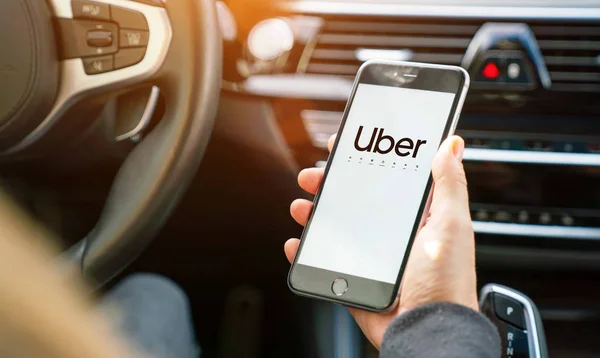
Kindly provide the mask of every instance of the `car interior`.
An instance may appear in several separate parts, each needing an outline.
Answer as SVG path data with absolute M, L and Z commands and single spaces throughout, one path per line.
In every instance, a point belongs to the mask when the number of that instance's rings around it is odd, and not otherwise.
M 1 0 L 0 7 L 0 187 L 52 234 L 63 253 L 56 260 L 67 262 L 101 293 L 131 273 L 150 272 L 167 276 L 179 284 L 189 296 L 202 357 L 374 357 L 378 355 L 343 307 L 295 296 L 286 285 L 289 264 L 282 251 L 286 239 L 300 236 L 303 229 L 290 218 L 289 205 L 294 198 L 312 198 L 299 188 L 295 177 L 302 168 L 326 165 L 328 137 L 337 132 L 359 66 L 369 59 L 383 59 L 463 66 L 471 75 L 471 85 L 456 132 L 466 141 L 464 161 L 469 187 L 473 225 L 476 234 L 478 285 L 494 283 L 520 291 L 536 303 L 544 328 L 550 357 L 588 358 L 600 356 L 600 217 L 600 1 L 585 0 Z M 519 357 L 503 351 L 503 357 Z

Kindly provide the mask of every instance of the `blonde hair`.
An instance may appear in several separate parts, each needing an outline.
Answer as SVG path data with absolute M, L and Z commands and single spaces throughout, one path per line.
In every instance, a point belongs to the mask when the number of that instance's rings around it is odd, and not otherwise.
M 77 275 L 68 275 L 66 270 L 59 269 L 57 250 L 50 245 L 49 235 L 15 206 L 4 193 L 0 193 L 0 358 L 129 358 L 135 355 L 132 350 L 112 334 L 110 326 L 105 318 L 96 311 L 86 297 L 90 297 L 90 292 Z

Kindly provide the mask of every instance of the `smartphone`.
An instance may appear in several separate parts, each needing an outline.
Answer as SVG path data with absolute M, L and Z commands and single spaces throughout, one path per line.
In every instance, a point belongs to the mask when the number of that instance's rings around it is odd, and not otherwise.
M 363 64 L 358 72 L 319 191 L 315 196 L 313 209 L 301 238 L 301 243 L 288 277 L 288 286 L 295 293 L 372 311 L 385 311 L 394 307 L 401 278 L 415 237 L 428 206 L 432 184 L 431 169 L 433 159 L 442 141 L 454 132 L 469 85 L 469 74 L 461 67 L 405 62 L 373 60 Z

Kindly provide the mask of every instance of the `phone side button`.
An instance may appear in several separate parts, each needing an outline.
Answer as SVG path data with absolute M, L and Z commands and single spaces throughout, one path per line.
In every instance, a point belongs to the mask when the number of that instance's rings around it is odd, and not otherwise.
M 348 289 L 348 283 L 345 279 L 341 278 L 338 278 L 333 281 L 332 286 L 332 290 L 334 294 L 338 296 L 342 296 Z

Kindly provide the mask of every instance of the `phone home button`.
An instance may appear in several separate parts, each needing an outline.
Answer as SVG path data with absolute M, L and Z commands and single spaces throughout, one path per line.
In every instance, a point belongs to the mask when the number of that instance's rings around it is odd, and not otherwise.
M 338 296 L 342 296 L 348 289 L 348 283 L 345 279 L 341 278 L 338 278 L 333 281 L 332 288 L 333 293 Z

